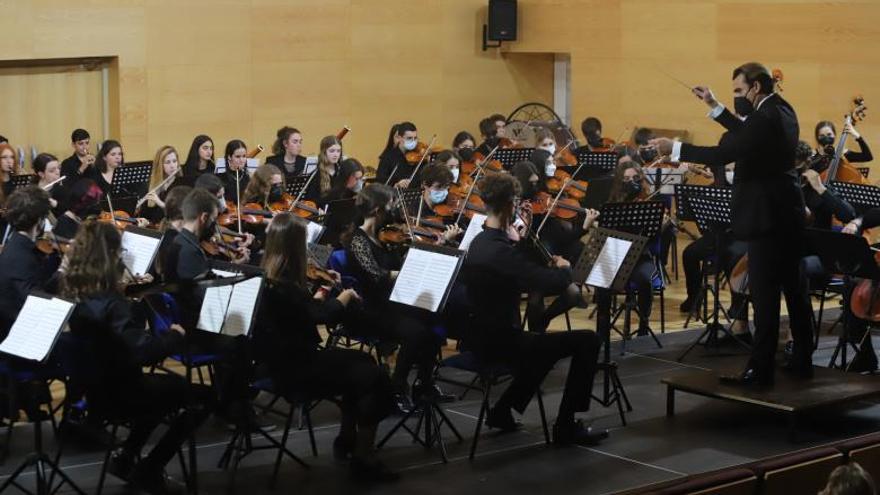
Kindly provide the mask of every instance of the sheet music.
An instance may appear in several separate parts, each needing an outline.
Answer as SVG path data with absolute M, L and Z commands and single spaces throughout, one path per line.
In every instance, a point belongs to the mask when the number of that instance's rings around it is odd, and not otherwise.
M 610 288 L 633 242 L 608 236 L 585 282 L 588 285 L 603 288 Z
M 158 249 L 161 242 L 161 238 L 138 234 L 130 231 L 123 231 L 121 241 L 122 252 L 121 256 L 124 264 L 134 275 L 143 275 L 147 273 Z
M 46 357 L 51 350 L 55 340 L 73 307 L 73 303 L 58 298 L 48 299 L 30 295 L 26 300 L 6 339 L 0 345 L 0 351 L 30 360 L 41 361 Z
M 459 259 L 457 257 L 419 249 L 410 248 L 403 266 L 397 278 L 390 297 L 391 301 L 425 309 L 433 312 L 437 311 L 455 274 Z
M 232 294 L 233 286 L 212 287 L 206 289 L 197 325 L 198 329 L 214 333 L 221 333 L 224 323 L 225 318 Z
M 232 292 L 227 309 L 225 320 L 222 326 L 222 334 L 231 336 L 246 335 L 249 331 L 251 327 L 251 322 L 256 309 L 257 300 L 262 281 L 262 277 L 255 277 L 231 286 Z
M 307 225 L 307 229 L 306 244 L 311 243 L 317 243 L 322 234 L 324 230 L 324 226 L 312 221 L 308 221 Z
M 471 242 L 483 229 L 483 225 L 488 216 L 481 214 L 474 214 L 470 221 L 470 222 L 459 245 L 459 250 L 467 251 Z
M 303 175 L 307 175 L 312 173 L 317 167 L 318 163 L 318 156 L 306 156 L 306 162 L 304 166 Z

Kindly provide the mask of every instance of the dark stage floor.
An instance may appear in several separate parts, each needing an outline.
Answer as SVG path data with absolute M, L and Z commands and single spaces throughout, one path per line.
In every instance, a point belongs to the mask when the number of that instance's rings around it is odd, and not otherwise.
M 675 357 L 697 334 L 692 330 L 663 336 L 664 349 L 657 349 L 650 339 L 641 338 L 627 346 L 631 352 L 619 360 L 622 379 L 635 410 L 628 415 L 629 425 L 622 429 L 616 409 L 595 405 L 585 417 L 598 426 L 611 429 L 611 437 L 598 448 L 557 448 L 544 445 L 536 404 L 531 404 L 524 419 L 527 430 L 509 435 L 483 434 L 475 462 L 466 460 L 479 406 L 478 394 L 472 392 L 465 400 L 446 405 L 449 415 L 465 437 L 465 443 L 449 442 L 451 462 L 442 466 L 438 453 L 413 445 L 406 433 L 398 433 L 382 451 L 384 460 L 404 475 L 400 484 L 371 489 L 385 493 L 491 493 L 594 494 L 607 493 L 826 443 L 876 430 L 880 413 L 878 402 L 865 402 L 806 415 L 801 422 L 798 444 L 789 441 L 787 417 L 783 414 L 688 394 L 678 394 L 674 419 L 666 419 L 666 387 L 660 383 L 661 378 L 690 368 L 737 370 L 745 358 L 741 352 L 729 347 L 724 355 L 709 356 L 701 347 L 692 352 L 684 364 L 675 363 Z M 372 490 L 349 482 L 346 470 L 331 459 L 331 443 L 337 431 L 335 409 L 322 404 L 314 414 L 319 456 L 311 458 L 306 431 L 296 431 L 288 445 L 313 467 L 307 471 L 285 460 L 276 491 L 325 494 Z M 212 422 L 200 432 L 199 449 L 201 493 L 221 493 L 226 490 L 227 475 L 215 467 L 229 433 L 221 426 Z M 236 476 L 236 493 L 270 493 L 268 486 L 274 452 L 261 452 L 245 458 Z M 94 492 L 103 453 L 69 447 L 61 462 L 67 471 L 87 492 Z M 12 456 L 0 469 L 3 481 L 31 448 L 32 433 L 28 425 L 15 428 Z M 545 383 L 545 400 L 551 423 L 558 403 L 566 365 L 557 366 Z M 814 362 L 825 366 L 836 341 L 824 336 Z M 110 476 L 104 493 L 126 493 L 124 487 Z M 390 420 L 383 424 L 383 431 L 391 427 Z M 177 463 L 171 464 L 172 473 L 178 469 Z M 281 436 L 280 426 L 272 435 Z

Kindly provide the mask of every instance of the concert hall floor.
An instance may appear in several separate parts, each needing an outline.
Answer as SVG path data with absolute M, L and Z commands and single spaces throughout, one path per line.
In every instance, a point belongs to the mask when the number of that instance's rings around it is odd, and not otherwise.
M 611 437 L 600 446 L 560 448 L 544 445 L 535 402 L 528 407 L 524 420 L 526 430 L 504 436 L 484 431 L 474 463 L 466 460 L 479 406 L 478 394 L 471 392 L 464 400 L 446 405 L 447 412 L 466 440 L 460 444 L 449 439 L 450 463 L 442 466 L 437 450 L 427 451 L 411 442 L 405 433 L 398 433 L 380 454 L 386 462 L 403 473 L 401 483 L 373 489 L 385 493 L 473 493 L 479 489 L 489 493 L 540 492 L 544 494 L 607 493 L 685 475 L 718 468 L 854 436 L 876 429 L 880 403 L 864 402 L 848 408 L 805 417 L 800 428 L 799 443 L 790 443 L 785 415 L 686 394 L 678 396 L 676 416 L 672 419 L 665 418 L 666 390 L 659 380 L 667 374 L 689 368 L 736 369 L 745 356 L 732 348 L 725 355 L 709 356 L 703 348 L 697 348 L 682 365 L 674 357 L 697 335 L 693 330 L 662 335 L 664 349 L 657 349 L 649 339 L 641 338 L 630 345 L 631 354 L 615 358 L 620 362 L 621 376 L 635 410 L 628 415 L 629 426 L 621 427 L 616 408 L 604 408 L 595 403 L 584 417 L 597 426 L 611 429 Z M 306 431 L 296 431 L 288 445 L 313 466 L 308 472 L 285 459 L 277 490 L 300 493 L 347 493 L 371 490 L 349 482 L 343 466 L 335 465 L 330 453 L 332 440 L 336 434 L 338 416 L 333 408 L 323 403 L 314 413 L 319 458 L 310 457 Z M 226 489 L 227 476 L 215 467 L 229 433 L 211 419 L 199 435 L 199 465 L 201 493 L 220 493 Z M 245 459 L 237 472 L 236 493 L 270 493 L 268 483 L 275 451 L 255 453 Z M 88 492 L 94 492 L 103 452 L 66 445 L 62 466 Z M 2 481 L 31 449 L 32 437 L 30 426 L 15 427 L 11 456 L 0 469 Z M 544 385 L 546 407 L 551 425 L 557 408 L 567 362 L 553 370 Z M 832 336 L 824 336 L 814 362 L 825 366 L 835 342 Z M 109 476 L 105 493 L 126 493 L 122 485 Z M 180 469 L 176 460 L 169 465 L 173 475 Z M 393 424 L 388 419 L 380 429 L 385 432 Z M 51 450 L 56 447 L 52 440 L 45 441 Z M 280 427 L 271 434 L 281 436 Z

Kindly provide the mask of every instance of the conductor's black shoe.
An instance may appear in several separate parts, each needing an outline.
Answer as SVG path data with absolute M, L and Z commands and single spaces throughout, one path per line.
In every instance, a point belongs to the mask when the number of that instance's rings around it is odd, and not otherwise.
M 514 419 L 510 409 L 494 407 L 489 410 L 486 417 L 486 426 L 490 428 L 498 429 L 504 432 L 512 432 L 522 428 L 522 423 Z
M 679 308 L 681 313 L 690 313 L 693 308 L 694 302 L 695 302 L 693 298 L 689 297 L 688 297 L 680 304 Z
M 365 461 L 358 459 L 352 459 L 350 466 L 350 473 L 352 478 L 357 481 L 372 483 L 389 483 L 398 481 L 400 477 L 399 473 L 392 471 L 380 461 Z
M 593 446 L 598 444 L 609 436 L 608 431 L 603 429 L 594 429 L 591 427 L 585 427 L 580 420 L 566 422 L 556 422 L 553 427 L 553 442 L 558 445 L 572 445 Z
M 129 481 L 134 470 L 136 462 L 134 454 L 126 449 L 122 448 L 118 448 L 112 453 L 107 464 L 107 472 L 117 478 L 127 482 Z
M 169 477 L 160 469 L 143 468 L 140 464 L 134 471 L 130 479 L 130 483 L 132 487 L 138 489 L 151 495 L 181 495 L 186 493 L 186 487 L 181 483 Z
M 720 382 L 725 385 L 744 386 L 768 386 L 773 384 L 774 380 L 772 369 L 771 371 L 760 371 L 756 368 L 751 367 L 737 375 L 728 375 L 719 377 Z

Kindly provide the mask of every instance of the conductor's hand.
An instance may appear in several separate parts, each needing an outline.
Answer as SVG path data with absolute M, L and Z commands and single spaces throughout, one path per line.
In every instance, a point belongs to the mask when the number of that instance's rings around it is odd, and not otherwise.
M 718 105 L 718 102 L 710 88 L 703 86 L 695 86 L 692 91 L 694 95 L 705 103 L 711 108 L 713 108 Z
M 570 268 L 570 264 L 569 261 L 559 256 L 555 255 L 552 258 L 553 265 L 557 268 Z
M 668 138 L 656 138 L 649 141 L 649 144 L 657 149 L 659 155 L 669 155 L 672 153 L 673 145 L 674 141 Z

